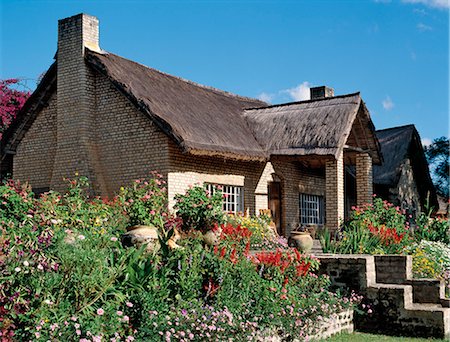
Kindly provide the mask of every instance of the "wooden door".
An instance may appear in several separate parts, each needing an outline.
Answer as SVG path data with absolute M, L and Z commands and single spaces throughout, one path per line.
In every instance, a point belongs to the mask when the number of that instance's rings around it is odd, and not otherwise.
M 282 226 L 281 203 L 281 182 L 270 182 L 268 186 L 268 204 L 271 211 L 272 218 L 276 226 L 278 234 L 282 235 Z

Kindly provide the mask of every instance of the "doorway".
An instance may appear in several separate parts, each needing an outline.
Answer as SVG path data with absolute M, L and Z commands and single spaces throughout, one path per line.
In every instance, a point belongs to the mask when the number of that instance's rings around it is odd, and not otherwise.
M 279 235 L 282 235 L 282 224 L 281 201 L 281 182 L 269 182 L 268 185 L 268 203 L 272 218 L 276 226 L 277 231 Z

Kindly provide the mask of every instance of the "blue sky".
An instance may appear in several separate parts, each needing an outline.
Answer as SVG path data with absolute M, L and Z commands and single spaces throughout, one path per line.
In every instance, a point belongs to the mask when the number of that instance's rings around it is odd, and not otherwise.
M 1 43 L 0 78 L 21 77 L 27 79 L 30 87 L 35 88 L 34 80 L 52 64 L 57 42 L 57 20 L 82 12 L 97 16 L 100 21 L 100 45 L 103 49 L 169 73 L 246 96 L 261 98 L 273 103 L 286 102 L 303 99 L 307 96 L 309 86 L 327 85 L 335 89 L 335 95 L 360 91 L 377 129 L 414 123 L 424 141 L 449 134 L 449 0 L 419 0 L 241 1 L 124 1 L 17 1 L 1 1 Z

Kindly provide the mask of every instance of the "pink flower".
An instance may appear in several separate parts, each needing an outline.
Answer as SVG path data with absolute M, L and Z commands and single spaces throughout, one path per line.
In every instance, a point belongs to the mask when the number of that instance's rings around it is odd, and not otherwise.
M 110 240 L 114 242 L 118 240 L 118 238 L 116 237 L 111 237 Z
M 133 336 L 128 336 L 126 339 L 127 342 L 131 342 L 135 340 Z
M 80 234 L 79 236 L 78 234 L 78 239 L 83 240 L 85 239 L 85 236 Z
M 76 333 L 79 337 L 81 335 L 81 331 L 78 329 L 77 328 Z
M 101 315 L 100 316 L 104 314 L 104 310 L 100 308 L 98 309 L 97 310 L 97 315 Z
M 123 312 L 122 311 L 118 311 L 115 313 L 119 316 L 122 316 L 123 314 Z
M 126 303 L 127 308 L 128 307 L 133 307 L 133 303 L 132 303 L 128 301 Z
M 125 315 L 122 320 L 124 322 L 129 322 L 129 317 L 126 315 Z
M 40 338 L 40 333 L 39 332 L 35 332 L 35 335 L 37 339 Z
M 155 215 L 155 211 L 153 210 L 151 210 L 150 213 L 151 215 Z

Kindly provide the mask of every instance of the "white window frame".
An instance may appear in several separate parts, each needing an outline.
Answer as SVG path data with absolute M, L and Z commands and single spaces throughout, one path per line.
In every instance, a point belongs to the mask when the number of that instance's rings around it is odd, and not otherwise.
M 299 196 L 299 220 L 300 224 L 305 225 L 324 225 L 324 197 L 319 195 L 314 195 L 310 194 L 300 193 Z
M 223 203 L 223 210 L 224 212 L 236 214 L 240 212 L 243 213 L 244 211 L 244 190 L 243 186 L 228 185 L 224 184 L 220 184 L 204 183 L 205 188 L 212 194 L 214 193 L 216 187 L 221 187 L 223 196 L 224 194 Z

